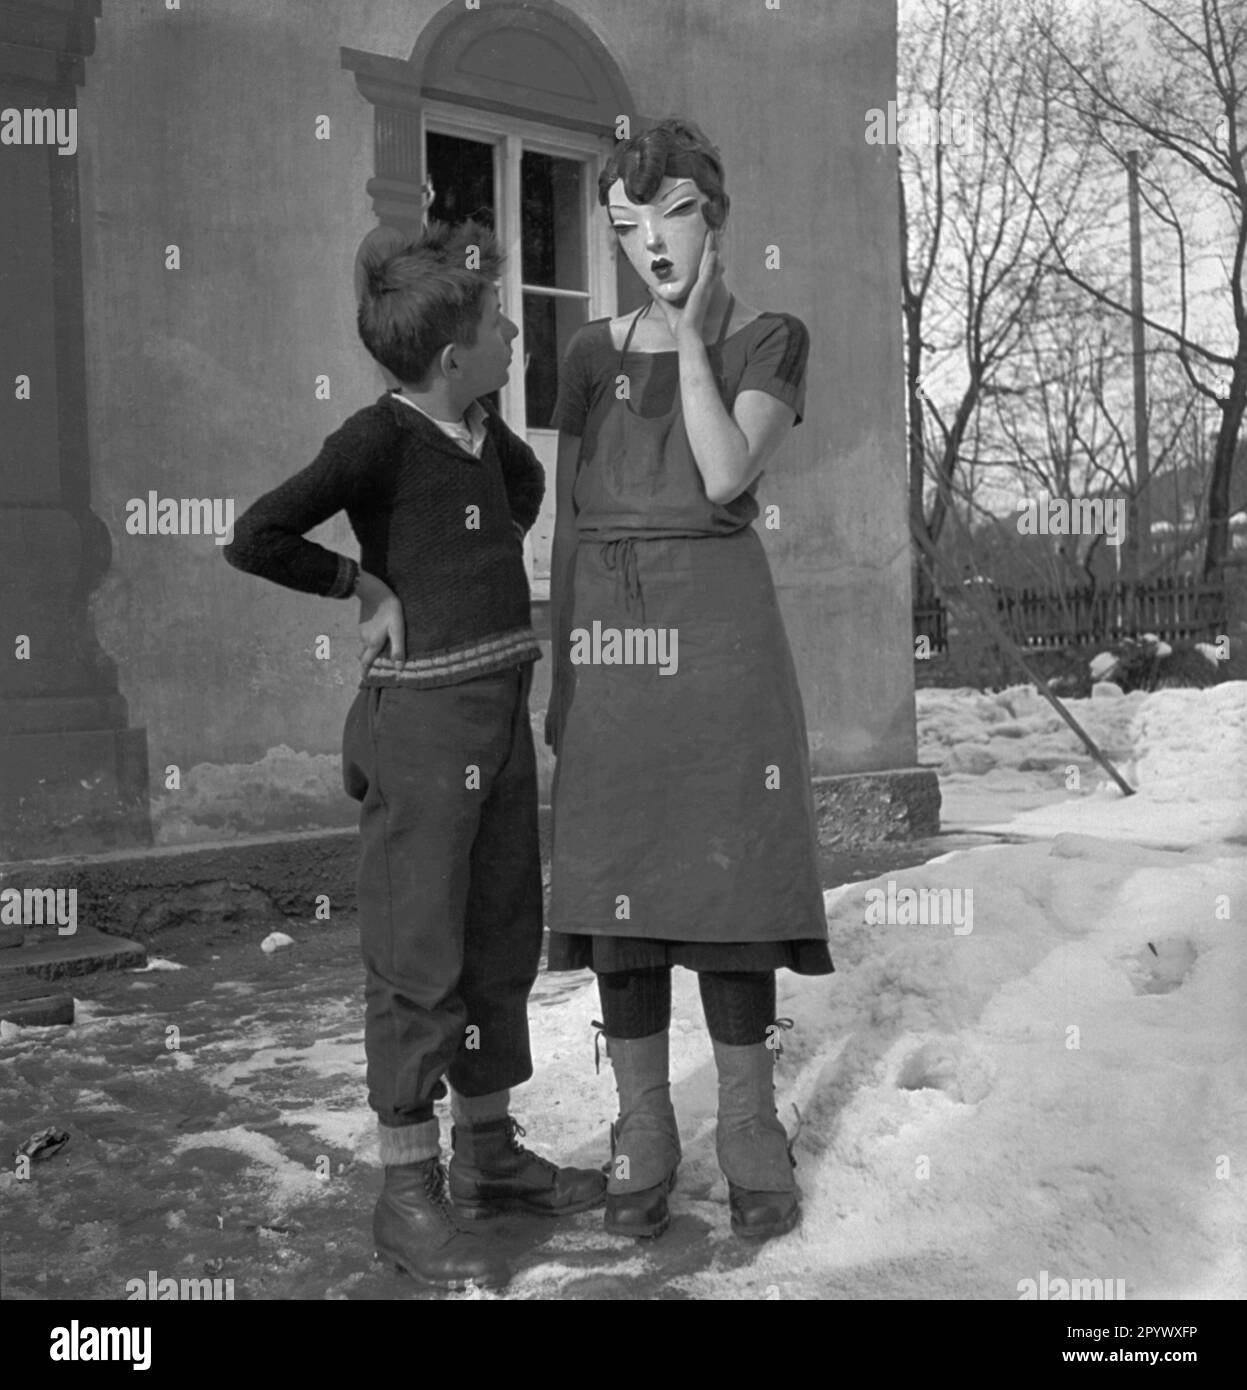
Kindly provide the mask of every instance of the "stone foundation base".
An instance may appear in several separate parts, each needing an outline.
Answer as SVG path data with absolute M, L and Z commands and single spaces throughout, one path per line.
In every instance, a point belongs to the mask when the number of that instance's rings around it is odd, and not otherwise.
M 35 852 L 65 854 L 149 845 L 147 741 L 145 729 L 112 728 L 21 733 L 0 738 L 0 760 L 4 785 L 0 805 L 0 859 L 17 859 Z
M 941 797 L 936 770 L 919 767 L 813 778 L 813 789 L 821 845 L 831 849 L 859 849 L 890 841 L 926 838 L 939 833 Z
M 148 943 L 175 927 L 205 934 L 234 925 L 268 931 L 279 929 L 287 917 L 315 918 L 320 897 L 326 898 L 329 914 L 354 907 L 359 835 L 353 830 L 247 837 L 220 843 L 36 860 L 0 865 L 5 887 L 76 888 L 78 920 L 82 925 Z
M 77 888 L 78 921 L 89 927 L 148 943 L 175 928 L 208 934 L 219 928 L 264 931 L 278 928 L 286 916 L 316 921 L 318 910 L 332 914 L 355 907 L 358 833 L 351 830 L 305 832 L 242 838 L 215 844 L 58 858 L 0 865 L 5 887 Z M 936 835 L 939 829 L 940 791 L 934 769 L 915 768 L 813 779 L 821 842 L 827 850 L 849 850 Z M 550 846 L 550 807 L 541 807 L 542 860 L 548 867 Z

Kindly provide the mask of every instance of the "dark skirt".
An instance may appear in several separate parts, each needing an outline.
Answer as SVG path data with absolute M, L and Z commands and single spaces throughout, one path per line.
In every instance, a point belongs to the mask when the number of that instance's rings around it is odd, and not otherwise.
M 555 774 L 549 969 L 623 970 L 678 963 L 693 969 L 830 971 L 803 707 L 765 553 L 752 527 L 728 536 L 597 541 L 582 538 L 576 553 L 572 631 L 666 631 L 667 674 L 659 662 L 571 664 L 561 658 L 556 666 L 559 753 Z
M 548 969 L 555 972 L 591 968 L 596 974 L 678 966 L 695 971 L 731 972 L 768 972 L 784 967 L 798 974 L 817 975 L 835 972 L 826 941 L 800 940 L 777 942 L 725 943 L 681 942 L 642 938 L 582 935 L 550 932 Z

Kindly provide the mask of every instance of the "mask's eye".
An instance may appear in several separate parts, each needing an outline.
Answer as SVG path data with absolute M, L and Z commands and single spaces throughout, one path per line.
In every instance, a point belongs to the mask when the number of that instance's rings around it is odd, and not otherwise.
M 679 202 L 669 209 L 666 216 L 677 216 L 686 215 L 697 208 L 698 204 L 696 199 L 691 197 Z
M 610 227 L 617 235 L 621 236 L 627 232 L 635 229 L 635 224 L 623 222 L 613 222 Z

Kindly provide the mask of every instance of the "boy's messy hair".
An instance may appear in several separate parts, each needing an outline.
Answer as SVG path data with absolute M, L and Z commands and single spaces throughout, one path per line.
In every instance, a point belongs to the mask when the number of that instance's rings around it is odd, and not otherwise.
M 664 177 L 691 178 L 708 201 L 703 210 L 704 221 L 712 228 L 721 228 L 726 221 L 730 200 L 724 189 L 724 172 L 719 150 L 691 120 L 671 116 L 650 129 L 616 145 L 598 179 L 599 202 L 604 206 L 608 203 L 610 187 L 622 179 L 627 197 L 635 203 L 651 202 Z
M 357 321 L 360 338 L 372 356 L 404 384 L 422 384 L 439 352 L 451 342 L 474 347 L 486 292 L 498 275 L 504 256 L 491 229 L 470 219 L 456 226 L 432 220 L 414 240 L 392 228 L 378 228 L 366 238 L 356 262 L 356 288 L 359 301 Z

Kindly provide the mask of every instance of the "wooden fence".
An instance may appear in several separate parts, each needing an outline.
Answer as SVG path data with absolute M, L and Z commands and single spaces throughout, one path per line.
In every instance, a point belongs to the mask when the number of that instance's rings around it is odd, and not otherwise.
M 1227 619 L 1225 586 L 1191 576 L 1166 577 L 1137 586 L 1122 581 L 1108 586 L 1085 586 L 1064 591 L 1021 589 L 1015 592 L 984 583 L 978 584 L 977 602 L 994 602 L 997 614 L 1022 648 L 1054 649 L 1112 642 L 1149 633 L 1169 642 L 1207 639 L 1225 631 Z M 948 611 L 942 599 L 937 604 L 914 609 L 914 634 L 928 636 L 933 654 L 948 651 Z
M 948 613 L 943 603 L 937 598 L 933 604 L 913 609 L 913 630 L 915 639 L 925 636 L 928 640 L 930 652 L 934 654 L 944 654 L 948 648 Z

